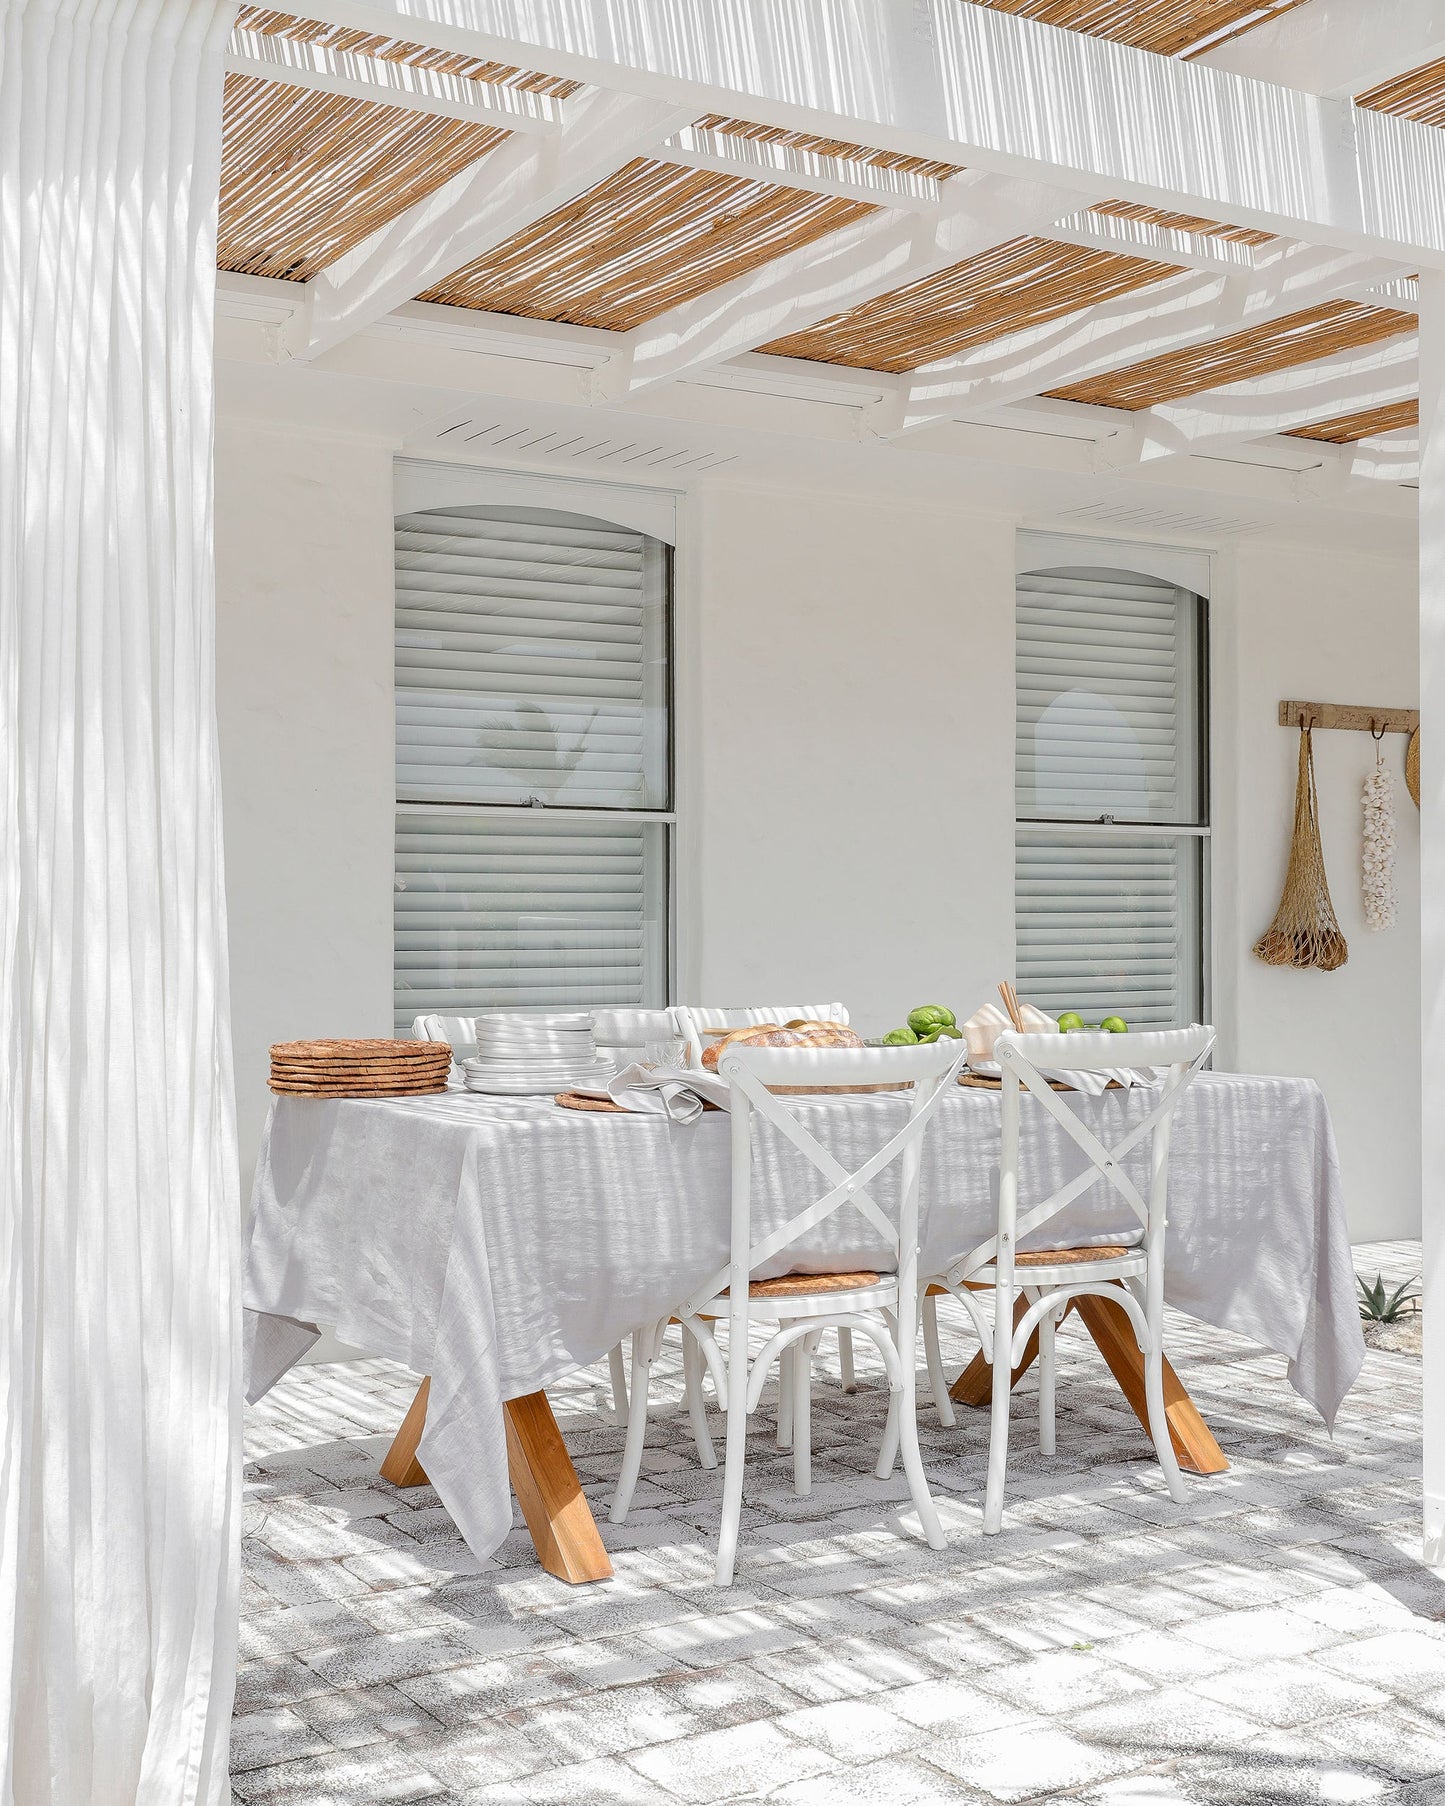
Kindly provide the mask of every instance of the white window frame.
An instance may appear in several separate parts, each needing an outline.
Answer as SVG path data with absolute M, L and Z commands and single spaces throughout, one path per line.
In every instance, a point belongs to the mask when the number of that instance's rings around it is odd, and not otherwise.
M 1201 1020 L 1211 1020 L 1213 997 L 1213 847 L 1215 795 L 1212 718 L 1213 670 L 1216 630 L 1213 607 L 1213 558 L 1203 549 L 1080 535 L 1019 531 L 1015 544 L 1015 592 L 1019 577 L 1062 567 L 1087 566 L 1131 571 L 1169 583 L 1200 598 L 1203 617 L 1195 678 L 1198 700 L 1196 731 L 1201 822 L 1194 823 L 1138 822 L 1020 815 L 1015 801 L 1015 847 L 1021 830 L 1054 828 L 1064 831 L 1128 833 L 1142 838 L 1197 839 L 1200 843 L 1198 879 L 1198 989 Z
M 665 543 L 671 550 L 667 620 L 668 809 L 579 809 L 564 806 L 407 800 L 393 793 L 393 819 L 405 815 L 448 815 L 460 813 L 502 820 L 539 814 L 556 821 L 595 822 L 598 818 L 664 826 L 665 1003 L 676 998 L 679 966 L 679 855 L 680 735 L 678 719 L 680 611 L 678 600 L 681 566 L 679 531 L 682 496 L 674 491 L 508 468 L 478 462 L 396 457 L 393 466 L 392 517 L 448 506 L 491 505 L 543 508 L 608 520 Z

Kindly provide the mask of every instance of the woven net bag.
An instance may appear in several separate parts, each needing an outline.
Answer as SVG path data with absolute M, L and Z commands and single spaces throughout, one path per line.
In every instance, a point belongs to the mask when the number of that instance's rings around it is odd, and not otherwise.
M 1320 834 L 1311 731 L 1302 726 L 1292 844 L 1282 896 L 1270 927 L 1252 949 L 1261 960 L 1274 965 L 1335 970 L 1348 960 L 1348 945 L 1336 918 L 1328 886 Z

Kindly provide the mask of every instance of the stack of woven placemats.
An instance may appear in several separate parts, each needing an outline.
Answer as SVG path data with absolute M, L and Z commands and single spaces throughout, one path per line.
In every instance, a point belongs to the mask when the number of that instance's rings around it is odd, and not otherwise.
M 359 1039 L 331 1039 L 274 1044 L 271 1048 L 270 1088 L 275 1093 L 323 1098 L 411 1096 L 440 1092 L 446 1088 L 452 1057 L 448 1043 L 411 1040 Z

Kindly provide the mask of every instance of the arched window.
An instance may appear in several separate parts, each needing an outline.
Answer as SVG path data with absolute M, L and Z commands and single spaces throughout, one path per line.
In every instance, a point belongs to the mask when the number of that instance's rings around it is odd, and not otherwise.
M 1017 981 L 1021 995 L 1052 1013 L 1073 1009 L 1091 1023 L 1116 1013 L 1138 1028 L 1196 1020 L 1203 1008 L 1203 903 L 1208 835 L 1204 748 L 1205 604 L 1196 592 L 1142 569 L 1102 563 L 1038 565 L 1019 574 L 1017 591 L 1016 890 Z
M 667 1001 L 668 846 L 671 818 L 669 671 L 671 545 L 632 523 L 635 507 L 610 508 L 611 490 L 553 486 L 453 467 L 413 467 L 407 490 L 437 504 L 399 511 L 395 521 L 397 806 L 394 946 L 397 1033 L 408 1034 L 418 1013 L 471 1014 L 477 1010 L 661 1003 Z

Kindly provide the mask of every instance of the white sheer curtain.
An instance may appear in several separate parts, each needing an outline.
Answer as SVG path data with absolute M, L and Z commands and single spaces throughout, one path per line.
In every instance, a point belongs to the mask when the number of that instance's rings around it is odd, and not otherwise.
M 0 1800 L 20 1806 L 174 1806 L 223 1798 L 234 1658 L 238 1473 L 234 1316 L 237 1212 L 213 698 L 211 527 L 211 319 L 223 49 L 230 11 L 213 0 L 0 0 L 0 1007 L 0 1732 Z

